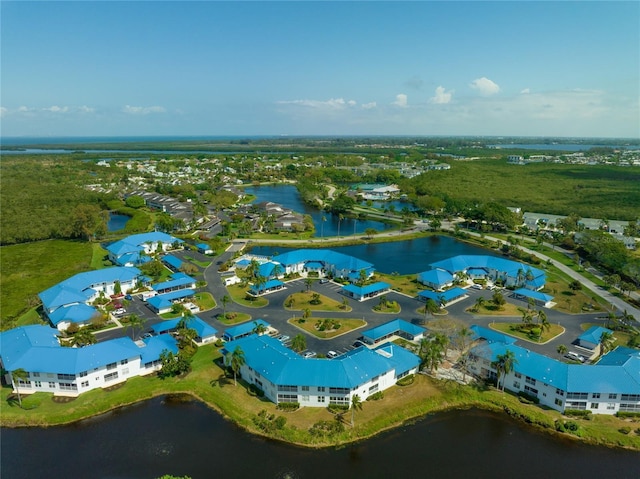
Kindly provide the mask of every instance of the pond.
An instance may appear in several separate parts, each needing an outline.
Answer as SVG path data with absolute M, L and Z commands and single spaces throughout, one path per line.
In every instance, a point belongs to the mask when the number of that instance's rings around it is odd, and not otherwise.
M 393 242 L 364 244 L 348 246 L 331 247 L 330 250 L 350 255 L 374 264 L 376 270 L 386 274 L 397 273 L 402 275 L 419 273 L 430 269 L 429 264 L 458 255 L 498 255 L 488 250 L 462 242 L 447 236 L 435 235 L 422 238 Z M 258 255 L 271 256 L 299 248 L 293 248 L 256 246 L 251 248 L 251 252 Z
M 109 218 L 107 225 L 107 230 L 110 232 L 118 231 L 124 229 L 126 225 L 131 218 L 131 217 L 124 215 L 114 213 L 110 213 Z
M 292 185 L 267 185 L 263 186 L 255 186 L 244 188 L 245 193 L 257 196 L 254 203 L 265 201 L 277 203 L 296 212 L 309 215 L 312 217 L 315 228 L 315 237 L 342 236 L 357 234 L 362 234 L 369 228 L 373 228 L 379 231 L 388 229 L 394 226 L 379 221 L 361 220 L 345 218 L 340 222 L 337 215 L 322 211 L 317 208 L 308 205 L 303 202 L 296 187 Z
M 624 479 L 640 477 L 640 455 L 636 452 L 592 447 L 540 433 L 501 415 L 474 410 L 442 413 L 380 435 L 372 439 L 337 449 L 316 450 L 296 447 L 250 435 L 198 402 L 175 402 L 158 398 L 68 426 L 43 428 L 3 429 L 0 473 L 3 478 L 14 479 L 41 477 L 58 478 L 156 478 L 163 474 L 188 475 L 194 479 L 218 477 L 233 478 L 314 479 L 320 477 L 335 479 L 407 477 L 488 478 L 532 478 L 568 476 Z

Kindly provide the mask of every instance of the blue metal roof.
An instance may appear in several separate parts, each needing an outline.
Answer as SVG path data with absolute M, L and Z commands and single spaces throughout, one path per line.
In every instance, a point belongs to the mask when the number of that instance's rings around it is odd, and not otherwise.
M 434 269 L 432 270 L 426 271 L 418 274 L 417 278 L 419 282 L 426 283 L 434 284 L 438 286 L 444 285 L 453 282 L 453 275 L 447 271 L 440 269 Z
M 196 280 L 187 275 L 183 273 L 176 273 L 171 277 L 174 279 L 164 282 L 155 284 L 151 287 L 156 291 L 159 291 L 169 289 L 177 288 L 185 286 L 195 287 Z
M 299 249 L 279 255 L 273 257 L 272 259 L 279 262 L 284 265 L 292 265 L 309 262 L 320 262 L 326 265 L 332 265 L 338 270 L 358 271 L 362 269 L 371 268 L 373 264 L 348 255 L 324 249 Z
M 448 271 L 453 274 L 473 268 L 491 269 L 505 273 L 510 276 L 516 278 L 520 269 L 525 275 L 529 270 L 535 278 L 544 277 L 544 271 L 526 264 L 489 255 L 460 255 L 437 262 L 429 264 L 434 269 L 438 268 Z
M 410 364 L 419 364 L 419 359 L 407 351 L 401 351 L 394 348 L 383 350 L 379 352 L 365 348 L 358 348 L 333 360 L 316 358 L 305 359 L 284 346 L 280 341 L 265 335 L 261 336 L 251 335 L 225 345 L 225 351 L 232 351 L 238 346 L 244 351 L 246 364 L 273 383 L 279 385 L 298 385 L 334 387 L 353 389 L 393 369 L 397 366 L 406 371 Z
M 231 327 L 226 330 L 224 334 L 225 338 L 230 338 L 231 340 L 237 337 L 245 335 L 251 333 L 257 325 L 262 325 L 267 328 L 271 325 L 265 321 L 261 319 L 256 320 L 247 322 Z
M 602 334 L 607 333 L 612 333 L 614 332 L 604 327 L 596 326 L 592 326 L 577 338 L 581 341 L 585 341 L 591 343 L 595 345 L 599 344 Z
M 99 314 L 97 310 L 92 306 L 87 305 L 83 303 L 73 305 L 59 308 L 52 312 L 48 316 L 52 324 L 57 326 L 61 322 L 83 323 L 87 323 L 95 316 Z
M 30 325 L 16 328 L 0 333 L 0 353 L 4 367 L 10 372 L 21 367 L 20 362 L 22 357 L 32 349 L 37 348 L 42 349 L 59 347 L 58 336 L 58 330 L 44 325 Z
M 137 253 L 144 251 L 146 243 L 153 244 L 159 242 L 165 244 L 183 243 L 183 241 L 167 234 L 162 232 L 152 232 L 146 233 L 131 235 L 121 240 L 117 241 L 106 247 L 107 250 L 115 256 L 120 264 L 131 262 L 135 264 L 139 263 L 143 256 Z
M 186 325 L 187 327 L 195 330 L 200 338 L 208 338 L 217 334 L 217 330 L 197 316 L 193 316 L 186 319 Z M 169 320 L 165 320 L 152 326 L 151 329 L 158 334 L 177 329 L 182 317 Z
M 184 262 L 180 259 L 179 258 L 172 255 L 165 255 L 162 259 L 166 264 L 177 270 L 178 269 L 182 266 Z
M 178 348 L 177 341 L 170 334 L 165 334 L 158 336 L 154 336 L 143 341 L 146 347 L 140 348 L 141 360 L 142 365 L 158 360 L 162 352 L 166 350 L 176 354 L 178 353 Z
M 75 303 L 84 303 L 97 292 L 92 287 L 97 286 L 102 287 L 102 283 L 112 284 L 119 280 L 122 283 L 128 282 L 136 278 L 140 275 L 140 269 L 133 267 L 114 267 L 79 273 L 38 294 L 42 302 L 45 309 L 50 310 L 54 309 L 58 307 Z
M 267 281 L 259 286 L 256 284 L 251 285 L 250 290 L 251 292 L 256 293 L 260 293 L 272 288 L 285 285 L 282 281 L 276 279 L 272 279 L 272 280 Z
M 363 296 L 364 295 L 371 294 L 387 290 L 390 288 L 390 284 L 383 282 L 378 282 L 363 286 L 358 286 L 353 284 L 345 285 L 342 290 Z
M 413 324 L 398 318 L 378 326 L 365 331 L 361 335 L 374 341 L 399 331 L 402 331 L 413 336 L 417 336 L 426 332 L 425 328 Z
M 183 289 L 181 290 L 173 291 L 165 294 L 157 295 L 148 299 L 147 303 L 159 310 L 164 309 L 171 306 L 174 300 L 188 297 L 195 295 L 195 290 L 191 289 Z
M 514 294 L 520 295 L 532 298 L 539 301 L 546 302 L 544 303 L 551 301 L 554 297 L 537 291 L 533 291 L 525 288 L 521 288 L 514 291 Z
M 323 268 L 323 264 L 320 262 L 314 261 L 310 261 L 305 264 L 305 267 L 310 270 L 318 270 Z
M 194 245 L 200 250 L 211 250 L 211 248 L 208 244 L 202 243 L 201 243 Z

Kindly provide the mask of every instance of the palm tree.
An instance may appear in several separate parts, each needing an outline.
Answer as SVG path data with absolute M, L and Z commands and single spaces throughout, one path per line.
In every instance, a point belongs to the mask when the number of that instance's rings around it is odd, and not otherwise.
M 542 310 L 538 310 L 536 314 L 537 318 L 538 318 L 538 322 L 542 330 L 549 330 L 551 326 L 551 325 L 548 320 L 546 313 Z
M 473 334 L 469 328 L 464 326 L 459 329 L 457 334 L 456 341 L 459 352 L 459 363 L 461 367 L 463 374 L 463 381 L 467 382 L 466 381 L 466 371 L 467 363 L 469 355 L 469 348 Z
M 504 305 L 506 302 L 503 295 L 500 291 L 495 291 L 492 296 L 492 300 L 495 305 L 501 310 L 502 310 Z
M 291 349 L 296 352 L 300 352 L 305 350 L 307 348 L 306 341 L 306 337 L 302 334 L 300 333 L 293 337 L 291 344 Z
M 241 368 L 245 363 L 245 355 L 243 351 L 240 346 L 236 346 L 233 352 L 227 355 L 228 361 L 227 365 L 231 368 L 234 374 L 234 385 L 237 386 L 237 382 L 236 377 Z
M 253 259 L 252 259 L 246 269 L 247 273 L 251 279 L 257 279 L 257 275 L 259 270 L 260 265 L 257 260 Z
M 354 394 L 352 397 L 351 404 L 351 408 L 352 412 L 351 417 L 351 426 L 353 429 L 354 425 L 354 421 L 355 411 L 357 410 L 361 411 L 363 409 L 363 405 L 361 399 L 358 394 Z
M 485 306 L 486 302 L 485 298 L 481 296 L 479 296 L 476 300 L 476 301 L 473 307 L 472 306 L 472 311 L 476 313 L 479 312 L 480 308 L 484 306 Z
M 26 382 L 30 374 L 25 370 L 21 368 L 18 368 L 10 373 L 12 385 L 17 394 L 20 408 L 22 408 L 21 396 L 19 389 L 19 384 L 22 380 L 22 382 Z
M 426 319 L 427 314 L 429 314 L 433 315 L 439 310 L 439 306 L 438 305 L 433 299 L 429 298 L 428 298 L 425 303 L 424 309 L 425 319 Z
M 603 355 L 610 351 L 613 347 L 615 343 L 615 339 L 611 332 L 606 331 L 602 333 L 600 339 L 601 351 L 601 355 Z
M 306 287 L 307 293 L 310 289 L 310 288 L 314 281 L 312 278 L 307 277 L 304 281 Z
M 341 212 L 339 215 L 338 213 L 338 238 L 340 238 L 340 227 L 341 223 L 344 218 L 344 216 Z
M 257 321 L 254 321 L 254 327 L 252 330 L 253 333 L 258 335 L 262 335 L 267 332 L 267 327 L 262 323 L 258 323 Z
M 226 317 L 226 307 L 230 300 L 230 297 L 227 295 L 223 295 L 222 299 L 221 297 L 221 302 L 223 306 L 223 317 Z
M 568 351 L 567 345 L 561 344 L 557 346 L 557 352 L 561 355 L 565 355 Z
M 421 367 L 428 367 L 432 374 L 442 364 L 446 352 L 446 348 L 449 342 L 447 336 L 442 333 L 430 333 L 427 337 L 421 340 L 420 344 L 419 355 L 422 359 Z
M 81 347 L 97 343 L 97 340 L 95 336 L 87 327 L 83 327 L 73 335 L 70 341 L 73 346 Z
M 515 358 L 515 354 L 510 350 L 506 350 L 504 354 L 497 355 L 496 360 L 491 364 L 495 367 L 497 374 L 497 387 L 504 392 L 504 380 L 507 374 L 511 372 L 517 362 Z M 500 387 L 500 381 L 502 375 L 503 380 L 501 389 Z
M 136 331 L 144 329 L 145 325 L 145 320 L 137 314 L 132 314 L 128 316 L 128 320 L 126 328 L 131 330 L 132 336 L 134 340 Z
M 324 222 L 328 221 L 327 220 L 326 216 L 323 214 L 321 217 L 321 239 L 323 239 L 323 236 Z

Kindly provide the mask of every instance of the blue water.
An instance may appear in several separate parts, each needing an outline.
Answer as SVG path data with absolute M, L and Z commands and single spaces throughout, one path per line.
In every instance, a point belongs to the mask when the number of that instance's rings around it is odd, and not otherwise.
M 503 149 L 526 149 L 539 150 L 562 151 L 571 151 L 575 152 L 580 151 L 584 151 L 598 147 L 605 147 L 619 149 L 621 148 L 631 150 L 635 150 L 640 149 L 640 145 L 608 145 L 586 144 L 494 144 L 487 147 Z
M 309 215 L 311 216 L 316 230 L 314 236 L 318 238 L 332 236 L 345 236 L 357 234 L 363 234 L 366 229 L 371 228 L 381 231 L 391 228 L 393 225 L 388 224 L 376 221 L 345 218 L 340 222 L 338 216 L 323 211 L 308 205 L 303 202 L 295 186 L 291 185 L 268 185 L 266 186 L 260 186 L 243 188 L 245 192 L 256 196 L 255 203 L 266 201 L 277 203 L 296 212 Z
M 446 236 L 430 236 L 425 238 L 385 243 L 380 243 L 335 247 L 329 248 L 334 251 L 350 255 L 374 264 L 376 270 L 386 274 L 397 273 L 402 275 L 411 274 L 416 274 L 430 269 L 430 264 L 453 256 L 467 254 L 499 256 L 491 251 L 467 244 Z M 256 246 L 251 249 L 251 253 L 267 256 L 272 256 L 290 251 L 296 248 Z
M 109 220 L 107 224 L 107 228 L 109 232 L 118 231 L 124 229 L 127 223 L 131 219 L 129 216 L 111 213 L 110 214 Z

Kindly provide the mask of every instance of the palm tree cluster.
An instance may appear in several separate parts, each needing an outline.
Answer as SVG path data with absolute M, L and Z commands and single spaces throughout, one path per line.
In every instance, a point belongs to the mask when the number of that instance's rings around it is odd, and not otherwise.
M 443 363 L 446 355 L 447 347 L 449 343 L 449 339 L 444 333 L 431 333 L 420 341 L 419 355 L 421 359 L 421 368 L 428 367 L 432 375 L 438 367 Z
M 504 354 L 497 354 L 496 359 L 491 365 L 496 369 L 497 379 L 496 385 L 500 390 L 504 391 L 506 375 L 510 373 L 514 368 L 517 363 L 517 361 L 513 352 L 507 349 Z M 499 381 L 502 377 L 502 383 Z

